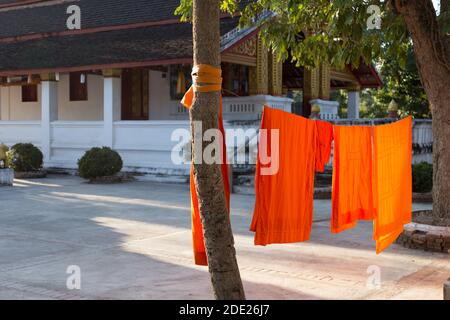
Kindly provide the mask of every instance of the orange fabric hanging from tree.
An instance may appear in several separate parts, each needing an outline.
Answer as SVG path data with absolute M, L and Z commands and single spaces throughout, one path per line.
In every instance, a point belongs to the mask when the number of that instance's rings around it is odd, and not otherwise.
M 221 69 L 206 65 L 198 65 L 193 68 L 192 74 L 193 78 L 193 84 L 186 93 L 181 102 L 187 108 L 191 108 L 194 98 L 194 91 L 207 92 L 220 91 L 222 79 L 221 76 Z M 192 229 L 193 247 L 195 264 L 200 265 L 208 265 L 203 235 L 203 229 L 198 202 L 198 196 L 196 191 L 193 168 L 191 164 L 190 177 L 191 209 Z M 224 188 L 228 211 L 230 210 L 230 187 L 228 179 L 228 173 L 226 149 L 225 136 L 225 132 L 223 124 L 222 107 L 222 98 L 220 98 L 220 103 L 218 117 L 218 127 L 223 137 L 222 142 L 221 169 Z
M 412 118 L 408 117 L 404 119 L 391 124 L 376 126 L 373 131 L 373 138 L 374 164 L 373 168 L 374 182 L 374 204 L 376 209 L 374 223 L 374 238 L 376 241 L 376 252 L 379 253 L 389 246 L 400 235 L 403 230 L 403 225 L 411 222 L 412 206 Z

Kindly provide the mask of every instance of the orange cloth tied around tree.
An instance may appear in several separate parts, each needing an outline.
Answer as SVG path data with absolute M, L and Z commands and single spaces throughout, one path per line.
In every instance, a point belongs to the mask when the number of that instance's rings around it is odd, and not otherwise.
M 376 126 L 373 130 L 373 144 L 374 160 L 373 164 L 374 196 L 375 215 L 374 222 L 374 240 L 376 240 L 376 252 L 379 253 L 389 246 L 400 235 L 403 230 L 403 225 L 411 222 L 412 206 L 412 118 L 408 117 L 404 119 L 391 124 Z
M 208 92 L 221 91 L 222 78 L 221 77 L 221 69 L 210 65 L 200 64 L 193 67 L 192 74 L 193 84 L 188 90 L 180 102 L 187 108 L 192 108 L 195 92 Z M 193 165 L 192 163 L 190 173 L 191 212 L 192 220 L 192 231 L 194 258 L 195 264 L 200 265 L 207 265 L 207 259 L 203 235 L 203 228 L 201 220 L 197 194 L 194 177 Z M 222 159 L 221 170 L 224 186 L 225 196 L 227 204 L 228 210 L 230 209 L 230 188 L 228 178 L 228 173 L 226 149 L 225 138 L 225 131 L 223 126 L 222 107 L 222 98 L 220 98 L 220 102 L 218 118 L 218 127 L 223 136 L 222 143 Z
M 331 146 L 332 126 L 319 121 L 310 120 L 300 116 L 274 109 L 265 106 L 262 118 L 255 179 L 255 186 L 256 198 L 253 218 L 250 228 L 255 234 L 254 245 L 265 245 L 273 243 L 288 243 L 305 241 L 309 239 L 312 227 L 314 182 L 314 173 L 316 169 L 323 170 L 323 166 L 328 162 Z M 271 152 L 278 149 L 278 170 L 264 175 L 261 170 L 274 165 L 276 155 Z M 272 137 L 273 130 L 278 130 L 278 140 L 276 135 Z M 273 146 L 278 143 L 278 148 Z M 266 161 L 270 158 L 270 162 Z
M 372 150 L 371 127 L 365 126 L 348 126 L 334 125 L 334 146 L 333 167 L 332 190 L 332 209 L 331 232 L 337 233 L 356 226 L 358 220 L 372 220 L 374 216 L 372 181 Z

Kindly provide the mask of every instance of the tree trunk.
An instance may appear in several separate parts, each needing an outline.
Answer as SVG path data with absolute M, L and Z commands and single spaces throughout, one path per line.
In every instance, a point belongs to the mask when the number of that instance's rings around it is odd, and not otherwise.
M 237 263 L 233 237 L 226 200 L 220 164 L 203 164 L 194 164 L 194 179 L 199 202 L 199 207 L 203 230 L 205 246 L 214 294 L 216 299 L 227 300 L 245 299 L 244 292 Z M 219 0 L 193 0 L 193 31 L 194 65 L 205 64 L 220 67 L 220 41 Z M 190 111 L 191 128 L 193 144 L 203 140 L 195 139 L 194 121 L 202 121 L 202 134 L 210 128 L 218 129 L 218 115 L 220 103 L 220 91 L 216 92 L 196 92 L 193 105 Z M 207 143 L 203 141 L 202 150 L 204 150 Z M 194 151 L 198 149 L 193 145 L 192 150 Z
M 450 42 L 449 37 L 440 31 L 435 11 L 431 0 L 423 0 L 407 1 L 395 0 L 395 6 L 399 13 L 403 16 L 408 29 L 412 37 L 416 61 L 423 86 L 430 102 L 433 122 L 433 224 L 449 226 L 450 216 Z

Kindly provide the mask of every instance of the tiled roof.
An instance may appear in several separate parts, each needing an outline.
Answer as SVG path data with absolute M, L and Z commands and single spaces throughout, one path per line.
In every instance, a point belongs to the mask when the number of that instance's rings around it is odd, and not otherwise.
M 29 6 L 23 6 L 17 9 L 0 9 L 0 38 L 19 36 L 40 33 L 49 33 L 67 31 L 66 22 L 69 16 L 66 12 L 69 5 L 75 4 L 79 6 L 81 10 L 81 24 L 82 29 L 121 25 L 172 19 L 179 19 L 173 14 L 181 0 L 55 0 L 53 1 L 42 1 L 42 4 L 36 4 Z M 9 0 L 0 0 L 0 4 L 10 3 L 15 1 Z M 241 5 L 243 6 L 250 0 L 241 0 Z
M 81 10 L 81 15 L 82 29 L 144 22 L 155 21 L 170 19 L 175 19 L 174 12 L 179 3 L 179 0 L 80 0 L 78 1 L 58 1 L 52 5 L 30 6 L 12 10 L 12 9 L 0 11 L 0 38 L 39 33 L 61 32 L 67 30 L 66 21 L 69 16 L 66 12 L 68 6 L 72 4 L 78 5 Z
M 192 26 L 186 22 L 166 25 L 82 34 L 59 36 L 9 43 L 0 43 L 0 74 L 7 72 L 14 72 L 18 70 L 47 70 L 71 68 L 82 68 L 88 66 L 96 66 L 118 64 L 133 62 L 145 62 L 180 59 L 192 59 Z M 222 18 L 221 23 L 221 35 L 225 34 L 237 26 L 238 18 Z

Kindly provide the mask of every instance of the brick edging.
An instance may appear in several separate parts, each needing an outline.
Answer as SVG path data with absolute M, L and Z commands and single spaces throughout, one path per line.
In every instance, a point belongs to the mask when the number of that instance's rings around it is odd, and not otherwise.
M 411 223 L 406 225 L 404 230 L 402 234 L 397 238 L 396 242 L 408 248 L 417 249 L 428 251 L 450 253 L 450 227 L 446 227 L 434 226 L 416 223 Z

